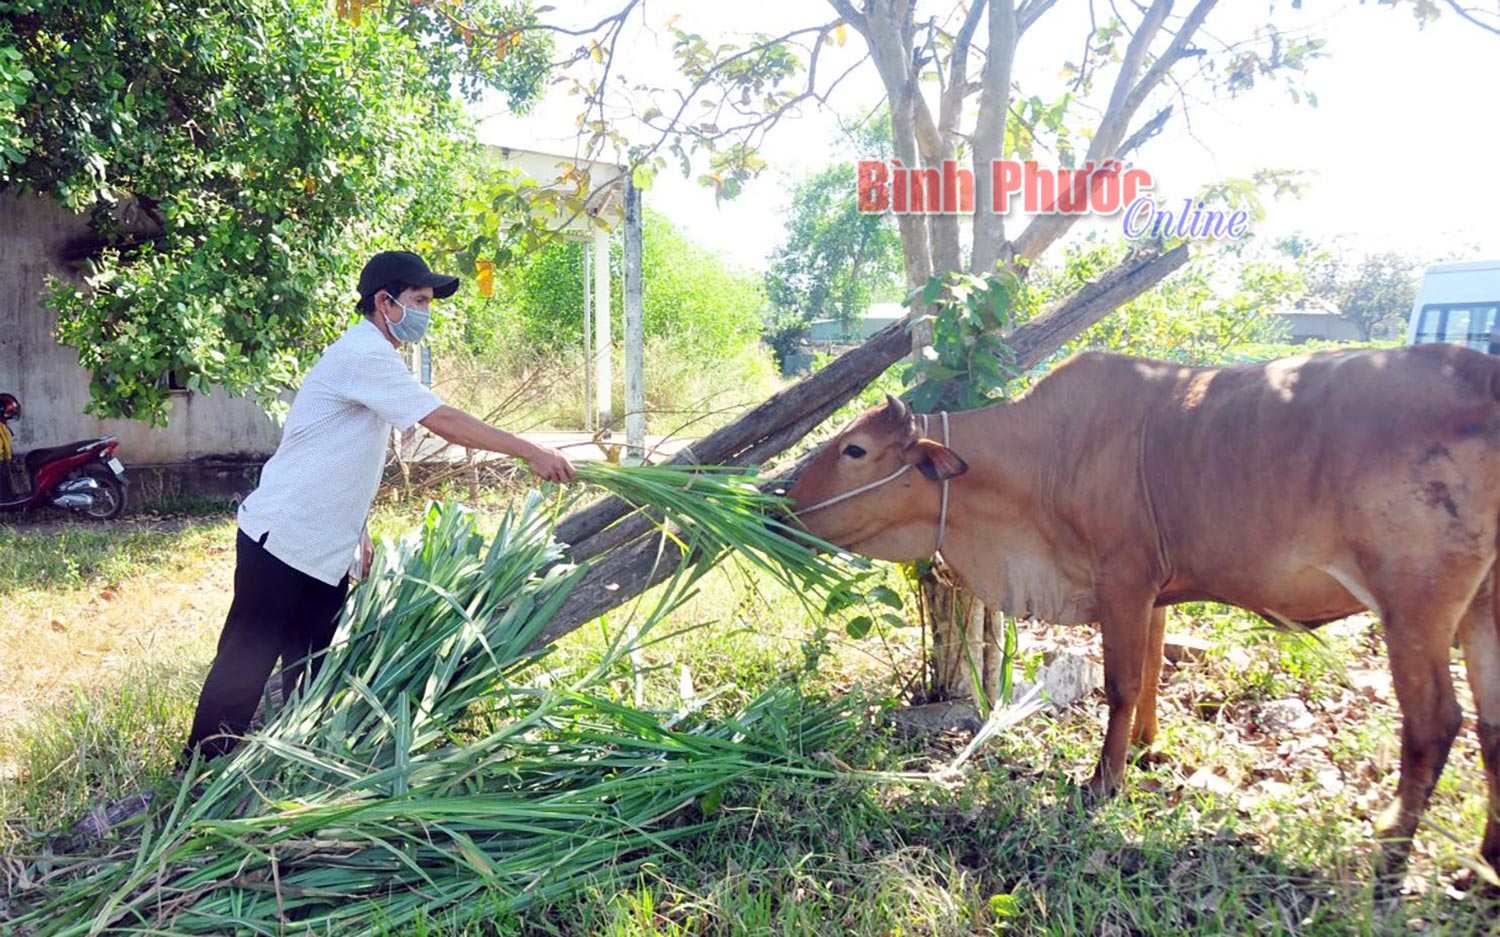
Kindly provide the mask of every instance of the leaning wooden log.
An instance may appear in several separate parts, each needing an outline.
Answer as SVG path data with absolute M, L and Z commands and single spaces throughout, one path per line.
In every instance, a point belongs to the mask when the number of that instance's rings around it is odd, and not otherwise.
M 882 329 L 858 347 L 840 356 L 820 371 L 765 400 L 732 423 L 679 452 L 670 463 L 745 465 L 762 464 L 794 445 L 909 352 L 912 342 L 905 319 Z M 1116 267 L 1011 333 L 1007 340 L 1022 368 L 1034 367 L 1105 315 L 1149 289 L 1187 262 L 1186 244 L 1162 253 L 1154 244 L 1128 255 Z M 558 524 L 557 537 L 572 546 L 575 559 L 588 560 L 649 531 L 651 522 L 640 521 L 618 530 L 608 529 L 632 510 L 617 498 L 610 498 L 573 513 Z
M 596 563 L 579 588 L 567 600 L 536 642 L 539 647 L 554 641 L 672 576 L 684 557 L 672 540 L 649 534 L 656 522 L 648 518 L 632 518 L 610 530 L 600 526 L 625 515 L 629 507 L 616 508 L 607 502 L 577 512 L 557 526 L 559 539 L 574 544 L 573 558 Z M 1006 339 L 1021 369 L 1035 367 L 1105 315 L 1156 285 L 1188 260 L 1187 246 L 1182 245 L 1163 253 L 1151 249 L 1132 254 L 1098 280 L 1078 290 L 1046 312 L 1015 329 Z M 746 417 L 762 413 L 756 427 L 769 426 L 771 412 L 782 414 L 782 425 L 764 431 L 759 439 L 734 453 L 700 461 L 718 464 L 757 464 L 778 454 L 797 442 L 909 350 L 909 337 L 898 322 L 833 362 L 820 375 L 840 366 L 840 379 L 819 384 L 822 400 L 816 403 L 805 393 L 797 397 L 810 408 L 807 412 L 772 409 L 773 397 Z M 809 453 L 770 486 L 789 485 L 812 458 Z M 725 452 L 729 437 L 714 433 L 711 452 Z M 819 375 L 814 375 L 777 397 L 812 385 Z M 734 437 L 741 441 L 752 431 L 742 428 Z M 743 419 L 725 431 L 747 422 Z

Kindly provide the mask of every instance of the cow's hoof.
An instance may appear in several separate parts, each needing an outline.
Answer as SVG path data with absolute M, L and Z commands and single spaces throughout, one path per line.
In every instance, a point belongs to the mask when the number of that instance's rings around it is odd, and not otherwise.
M 1377 901 L 1387 901 L 1399 897 L 1402 892 L 1405 880 L 1410 845 L 1410 841 L 1395 841 L 1384 844 L 1377 852 L 1374 865 L 1374 892 Z
M 1461 869 L 1454 877 L 1451 884 L 1453 889 L 1461 893 L 1470 894 L 1486 902 L 1494 902 L 1500 899 L 1500 878 L 1495 878 L 1494 867 L 1491 863 L 1491 870 L 1482 871 L 1474 867 Z
M 1120 782 L 1101 772 L 1096 772 L 1083 788 L 1087 801 L 1093 804 L 1101 804 L 1113 798 L 1119 793 L 1121 786 Z
M 1141 751 L 1133 757 L 1132 764 L 1138 768 L 1147 769 L 1153 769 L 1169 763 L 1170 759 L 1163 752 L 1147 748 Z

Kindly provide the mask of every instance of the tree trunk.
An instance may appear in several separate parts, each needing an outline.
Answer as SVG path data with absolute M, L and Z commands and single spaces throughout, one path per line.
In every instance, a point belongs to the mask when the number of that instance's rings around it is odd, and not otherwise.
M 990 705 L 999 702 L 1004 664 L 1003 615 L 985 606 L 973 592 L 951 578 L 951 571 L 936 563 L 919 581 L 919 605 L 925 631 L 930 636 L 928 686 L 923 702 L 943 700 L 964 700 L 979 703 L 979 693 Z

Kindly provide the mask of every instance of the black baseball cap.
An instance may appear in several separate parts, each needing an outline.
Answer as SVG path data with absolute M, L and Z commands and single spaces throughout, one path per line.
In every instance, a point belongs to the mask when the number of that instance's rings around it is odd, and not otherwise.
M 375 293 L 399 285 L 406 287 L 431 287 L 435 298 L 445 298 L 450 296 L 458 289 L 459 277 L 433 273 L 423 259 L 415 253 L 408 251 L 386 251 L 374 255 L 366 264 L 361 273 L 358 286 L 362 306 L 370 306 Z

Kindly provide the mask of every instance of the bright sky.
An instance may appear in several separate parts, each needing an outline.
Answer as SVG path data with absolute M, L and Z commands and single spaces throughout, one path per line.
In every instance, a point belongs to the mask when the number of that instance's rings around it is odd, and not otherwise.
M 1352 0 L 1308 0 L 1298 12 L 1277 2 L 1277 23 L 1287 32 L 1325 38 L 1324 59 L 1313 64 L 1304 86 L 1316 94 L 1318 107 L 1294 103 L 1278 82 L 1268 82 L 1240 99 L 1207 99 L 1207 84 L 1197 84 L 1186 122 L 1178 113 L 1164 133 L 1136 152 L 1133 162 L 1152 171 L 1161 203 L 1179 199 L 1220 178 L 1248 175 L 1258 167 L 1309 170 L 1304 197 L 1272 202 L 1257 232 L 1273 236 L 1298 230 L 1324 239 L 1345 234 L 1357 252 L 1396 249 L 1430 257 L 1454 254 L 1500 257 L 1500 188 L 1489 171 L 1500 148 L 1500 121 L 1495 96 L 1500 87 L 1500 39 L 1449 14 L 1420 32 L 1410 14 Z M 759 268 L 782 237 L 789 182 L 853 153 L 841 151 L 836 119 L 829 110 L 814 105 L 773 129 L 762 152 L 772 166 L 734 201 L 716 207 L 712 193 L 672 168 L 659 176 L 644 198 L 699 241 L 747 267 Z M 677 26 L 719 41 L 741 41 L 751 33 L 833 21 L 832 9 L 812 0 L 761 0 L 748 4 L 700 0 L 650 0 L 627 33 L 614 74 L 672 86 L 671 34 L 662 25 L 677 13 Z M 1057 73 L 1063 61 L 1079 59 L 1089 0 L 1062 0 L 1023 40 L 1015 77 L 1026 91 L 1048 98 L 1061 88 Z M 579 99 L 557 91 L 524 118 L 481 109 L 480 137 L 487 142 L 572 154 Z M 1223 0 L 1206 27 L 1214 36 L 1235 37 L 1266 18 L 1266 0 Z M 880 102 L 883 92 L 868 61 L 842 84 L 831 105 L 849 116 Z M 616 8 L 619 0 L 554 0 L 576 23 L 591 23 Z M 864 52 L 860 38 L 850 29 L 846 47 L 827 51 L 820 69 L 835 75 Z M 919 18 L 953 9 L 945 2 L 919 5 Z

